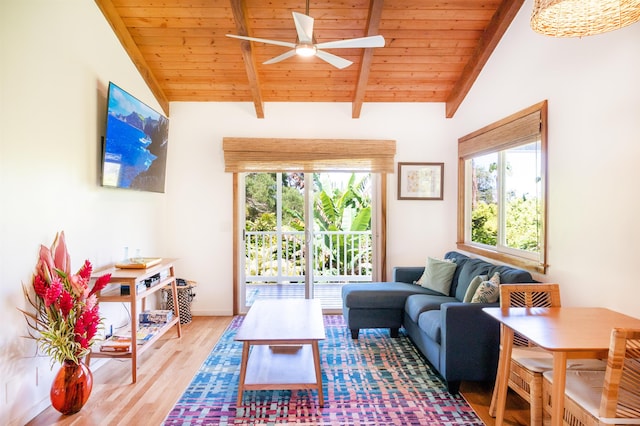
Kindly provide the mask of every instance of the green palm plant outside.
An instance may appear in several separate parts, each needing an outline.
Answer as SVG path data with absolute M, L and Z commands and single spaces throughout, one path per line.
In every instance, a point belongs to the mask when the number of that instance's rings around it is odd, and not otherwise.
M 371 199 L 368 189 L 371 175 L 365 174 L 361 175 L 351 174 L 343 190 L 329 183 L 323 183 L 319 175 L 314 173 L 314 230 L 318 232 L 371 231 Z M 356 244 L 346 244 L 345 236 L 341 234 L 324 234 L 321 239 L 315 242 L 316 252 L 315 267 L 316 271 L 323 271 L 323 275 L 338 275 L 340 266 L 348 265 L 348 270 L 353 274 L 370 275 L 372 266 L 371 235 L 356 235 L 352 236 Z M 246 229 L 250 231 L 270 231 L 276 228 L 275 216 L 268 204 L 274 193 L 275 174 L 253 174 L 247 189 L 248 206 Z M 291 187 L 283 188 L 283 198 L 287 198 L 283 205 L 283 230 L 304 231 L 303 198 L 300 188 Z M 304 267 L 302 253 L 302 243 L 298 238 L 284 237 L 289 241 L 282 241 L 282 249 L 288 253 L 285 258 L 292 260 L 297 268 Z M 254 254 L 246 253 L 249 259 L 256 261 L 266 269 L 270 269 L 269 263 L 278 257 L 273 245 L 269 244 L 270 250 L 262 246 L 262 242 L 257 242 L 262 253 L 256 259 Z M 358 237 L 366 241 L 356 241 Z
M 370 180 L 370 175 L 366 174 L 356 182 L 356 174 L 351 174 L 344 191 L 337 188 L 325 187 L 318 174 L 314 174 L 315 193 L 313 214 L 316 231 L 325 232 L 358 231 L 371 231 L 371 199 L 366 190 Z M 371 245 L 369 241 L 364 244 L 346 244 L 345 235 L 323 234 L 322 245 L 319 249 L 320 255 L 316 255 L 316 269 L 337 273 L 339 264 L 347 264 L 353 273 L 362 275 L 371 273 Z M 299 216 L 300 223 L 303 223 L 302 216 Z M 366 238 L 360 235 L 353 238 Z

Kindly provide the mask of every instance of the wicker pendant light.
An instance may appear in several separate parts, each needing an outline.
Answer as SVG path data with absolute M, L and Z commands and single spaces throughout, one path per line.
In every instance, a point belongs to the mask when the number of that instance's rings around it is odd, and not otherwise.
M 580 37 L 598 34 L 618 29 L 640 21 L 640 0 L 535 0 L 531 22 L 531 28 L 540 34 L 558 37 Z

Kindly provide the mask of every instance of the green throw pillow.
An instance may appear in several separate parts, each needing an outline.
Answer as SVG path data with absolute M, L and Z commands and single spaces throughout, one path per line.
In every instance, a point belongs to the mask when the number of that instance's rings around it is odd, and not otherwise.
M 499 297 L 499 288 L 500 282 L 499 273 L 495 272 L 491 279 L 487 281 L 482 282 L 478 287 L 470 303 L 494 303 L 498 301 Z
M 453 261 L 447 260 L 440 260 L 429 257 L 423 275 L 416 283 L 425 288 L 430 289 L 445 295 L 449 295 L 453 277 L 457 266 Z
M 465 303 L 470 303 L 477 289 L 481 283 L 488 280 L 488 275 L 478 275 L 473 278 L 470 283 L 466 291 L 463 301 Z

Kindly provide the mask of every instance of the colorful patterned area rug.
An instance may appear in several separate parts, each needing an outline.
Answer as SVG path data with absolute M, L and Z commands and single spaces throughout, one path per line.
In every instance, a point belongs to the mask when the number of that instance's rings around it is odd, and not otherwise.
M 242 343 L 234 341 L 234 336 L 243 319 L 242 315 L 235 317 L 165 421 L 164 425 L 245 425 L 268 424 L 353 425 L 484 425 L 460 395 L 453 396 L 447 392 L 445 384 L 434 372 L 401 329 L 399 338 L 389 338 L 388 330 L 376 329 L 361 330 L 359 340 L 352 340 L 341 315 L 324 315 L 327 339 L 320 342 L 325 406 L 319 408 L 316 391 L 298 390 L 245 391 L 242 407 L 236 406 Z

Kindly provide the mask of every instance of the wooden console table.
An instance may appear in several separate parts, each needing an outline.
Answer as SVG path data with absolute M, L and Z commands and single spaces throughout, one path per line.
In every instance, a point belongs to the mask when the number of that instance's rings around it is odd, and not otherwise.
M 173 263 L 176 259 L 163 259 L 158 263 L 147 268 L 135 269 L 114 267 L 93 272 L 92 277 L 98 277 L 107 273 L 111 274 L 110 284 L 97 294 L 98 302 L 115 302 L 126 303 L 130 304 L 131 324 L 131 341 L 130 350 L 125 352 L 102 352 L 98 349 L 92 351 L 88 357 L 87 362 L 92 358 L 131 358 L 132 383 L 136 383 L 137 361 L 138 357 L 171 328 L 175 326 L 177 331 L 177 337 L 181 338 L 181 328 L 179 310 L 179 304 L 174 304 L 173 318 L 163 326 L 161 330 L 143 344 L 137 344 L 138 318 L 138 302 L 140 302 L 142 311 L 144 311 L 147 297 L 159 291 L 167 286 L 171 287 L 174 300 L 177 300 L 176 278 Z M 143 286 L 145 280 L 159 274 L 160 278 L 148 287 Z M 129 285 L 129 295 L 121 295 L 121 284 Z M 139 286 L 145 288 L 140 291 Z

